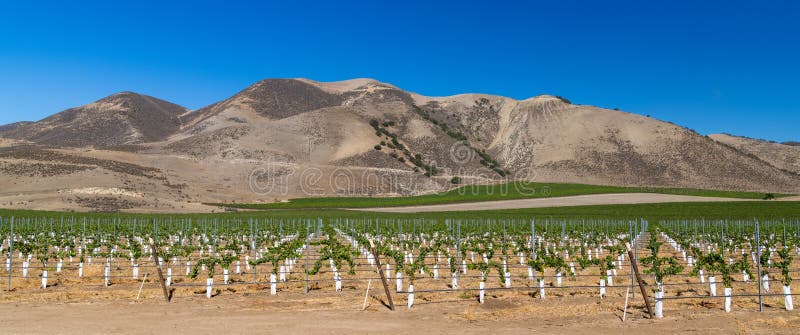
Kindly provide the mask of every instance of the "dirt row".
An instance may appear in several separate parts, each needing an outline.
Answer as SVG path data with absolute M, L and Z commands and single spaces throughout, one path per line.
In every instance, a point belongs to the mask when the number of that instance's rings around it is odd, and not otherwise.
M 748 201 L 747 199 L 743 199 L 679 195 L 644 193 L 624 193 L 622 194 L 602 194 L 544 198 L 493 201 L 434 205 L 428 205 L 401 207 L 371 208 L 365 209 L 353 209 L 365 211 L 395 213 L 410 213 L 433 212 L 491 210 L 558 207 L 601 205 L 636 204 L 682 202 L 715 202 Z

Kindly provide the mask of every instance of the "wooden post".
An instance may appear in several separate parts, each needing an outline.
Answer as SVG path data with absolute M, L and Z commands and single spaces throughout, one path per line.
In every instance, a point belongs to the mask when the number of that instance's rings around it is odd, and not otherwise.
M 377 272 L 379 273 L 381 280 L 383 286 L 389 303 L 390 310 L 395 311 L 395 307 L 393 301 L 383 269 L 381 263 L 380 258 L 378 254 L 377 249 L 372 241 L 370 241 L 371 247 L 370 251 L 372 252 L 375 259 L 376 264 L 377 268 Z
M 162 273 L 160 261 L 159 262 L 158 250 L 155 246 L 152 238 L 150 238 L 150 244 L 153 254 L 154 260 L 156 267 L 157 274 L 159 278 L 159 282 L 161 285 L 163 294 L 166 302 L 169 303 L 170 301 L 169 293 Z
M 365 295 L 364 301 L 362 305 L 362 311 L 366 309 L 366 304 L 369 294 L 369 293 L 371 286 L 371 278 L 368 282 L 368 286 L 366 290 Z
M 626 289 L 626 296 L 624 305 L 623 312 L 622 322 L 624 322 L 626 318 L 628 303 L 630 292 L 630 287 L 629 287 L 627 288 Z
M 14 227 L 14 217 L 12 216 L 10 223 L 9 247 L 8 252 L 8 257 L 10 266 L 8 273 L 8 282 L 7 291 L 11 293 L 11 285 L 13 266 L 13 249 Z
M 640 288 L 641 293 L 650 318 L 653 319 L 653 313 L 650 305 L 648 299 L 648 297 L 644 283 L 642 280 L 641 275 L 638 268 L 638 265 L 631 249 L 630 243 L 626 243 L 627 251 L 629 258 L 631 262 L 631 266 L 636 276 L 637 281 Z

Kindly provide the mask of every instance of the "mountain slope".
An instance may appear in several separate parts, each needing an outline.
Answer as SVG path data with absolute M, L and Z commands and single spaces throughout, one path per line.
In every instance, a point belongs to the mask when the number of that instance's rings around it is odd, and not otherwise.
M 573 182 L 608 185 L 697 187 L 715 189 L 764 190 L 782 190 L 795 193 L 800 182 L 798 176 L 782 171 L 759 160 L 720 144 L 687 129 L 639 115 L 582 105 L 573 105 L 558 97 L 542 96 L 520 101 L 498 97 L 469 95 L 446 98 L 431 99 L 436 105 L 443 106 L 446 113 L 466 121 L 464 125 L 474 134 L 489 128 L 481 137 L 494 135 L 487 149 L 508 170 L 519 179 L 559 182 Z
M 0 158 L 0 190 L 20 195 L 35 189 L 42 198 L 98 187 L 114 194 L 139 194 L 136 203 L 178 206 L 200 202 L 255 202 L 296 197 L 335 195 L 413 195 L 440 192 L 461 184 L 496 183 L 512 180 L 630 186 L 696 188 L 795 194 L 800 188 L 800 178 L 790 156 L 771 156 L 709 138 L 679 126 L 635 114 L 576 104 L 555 96 L 543 95 L 524 100 L 481 94 L 465 94 L 447 97 L 427 97 L 367 78 L 328 83 L 303 79 L 273 79 L 261 81 L 224 100 L 193 112 L 159 99 L 124 92 L 78 108 L 71 109 L 35 123 L 6 127 L 0 136 L 20 140 L 4 145 L 9 152 L 40 150 L 29 145 L 60 147 L 55 154 L 10 154 Z M 90 164 L 94 159 L 155 169 L 159 174 L 141 175 Z M 35 176 L 24 173 L 33 167 L 39 170 Z M 76 199 L 58 196 L 68 204 Z M 84 150 L 88 146 L 107 150 Z M 137 147 L 125 153 L 123 147 Z M 137 190 L 127 193 L 115 190 Z
M 187 112 L 185 108 L 156 98 L 129 92 L 124 92 L 109 96 L 87 105 L 69 109 L 37 122 L 25 124 L 3 133 L 2 136 L 15 139 L 26 140 L 40 144 L 59 147 L 83 147 L 87 146 L 100 147 L 151 142 L 165 139 L 180 129 L 179 116 Z
M 756 157 L 780 169 L 796 173 L 800 173 L 800 146 L 794 146 L 790 144 L 784 144 L 726 134 L 714 134 L 708 136 L 721 143 L 728 145 L 745 153 Z
M 509 177 L 513 179 L 636 186 L 665 186 L 764 191 L 788 191 L 800 184 L 796 176 L 679 126 L 634 114 L 581 105 L 574 105 L 559 97 L 545 95 L 520 101 L 498 96 L 469 94 L 447 97 L 426 97 L 400 90 L 394 86 L 367 79 L 359 79 L 333 83 L 323 83 L 302 79 L 263 80 L 226 100 L 190 114 L 197 120 L 172 139 L 180 142 L 165 147 L 170 154 L 189 154 L 199 159 L 225 158 L 274 160 L 299 165 L 322 165 L 337 168 L 359 167 L 392 170 L 414 180 L 435 169 L 439 176 L 461 176 L 475 182 L 489 182 Z M 440 187 L 447 187 L 447 178 L 434 178 Z
M 187 127 L 171 139 L 171 143 L 164 147 L 169 153 L 205 158 L 222 155 L 226 157 L 268 159 L 259 153 L 279 153 L 293 162 L 339 166 L 355 166 L 379 168 L 398 168 L 410 173 L 414 170 L 413 158 L 420 154 L 425 164 L 455 170 L 471 162 L 452 162 L 450 151 L 457 141 L 419 115 L 411 94 L 389 85 L 366 79 L 353 80 L 341 83 L 319 83 L 307 80 L 286 80 L 282 79 L 259 82 L 231 98 L 187 115 Z M 392 126 L 378 126 L 386 132 L 379 136 L 371 122 L 385 123 L 390 122 Z M 376 151 L 374 147 L 384 141 L 383 150 Z M 278 102 L 300 100 L 289 105 Z M 477 168 L 477 160 L 473 160 L 472 167 Z M 399 145 L 392 144 L 393 138 Z
M 5 125 L 0 126 L 0 135 L 1 137 L 4 133 L 8 133 L 20 128 L 28 125 L 33 123 L 34 122 L 24 121 L 20 121 L 22 122 L 17 122 Z
M 299 80 L 287 79 L 267 79 L 256 83 L 229 98 L 186 115 L 183 119 L 188 123 L 196 123 L 217 115 L 231 109 L 237 109 L 255 113 L 269 119 L 279 119 L 326 107 L 336 106 L 342 101 L 338 95 L 328 93 L 319 88 Z

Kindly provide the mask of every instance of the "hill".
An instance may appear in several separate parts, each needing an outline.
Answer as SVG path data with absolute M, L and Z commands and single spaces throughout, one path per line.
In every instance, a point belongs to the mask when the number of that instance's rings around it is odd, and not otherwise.
M 0 203 L 23 203 L 31 209 L 46 202 L 55 209 L 75 208 L 75 190 L 99 189 L 112 208 L 116 199 L 136 200 L 129 208 L 160 206 L 178 208 L 201 203 L 267 203 L 286 198 L 329 196 L 387 196 L 436 194 L 464 184 L 497 184 L 512 181 L 523 181 L 641 187 L 665 187 L 795 194 L 800 187 L 800 177 L 788 162 L 781 165 L 781 159 L 757 154 L 718 139 L 709 138 L 677 125 L 626 112 L 574 104 L 560 96 L 542 95 L 523 100 L 482 94 L 466 94 L 447 97 L 427 97 L 367 78 L 328 83 L 302 79 L 269 79 L 258 82 L 227 99 L 193 111 L 159 99 L 131 93 L 116 94 L 93 103 L 61 112 L 39 122 L 5 127 L 0 136 L 17 142 L 0 142 L 8 154 L 0 155 L 0 173 L 8 177 L 0 180 Z M 109 168 L 111 162 L 153 170 L 148 174 L 133 174 Z M 29 202 L 40 198 L 39 205 Z
M 747 154 L 758 158 L 780 169 L 794 173 L 800 174 L 800 146 L 794 146 L 790 144 L 778 143 L 727 134 L 715 134 L 708 136 L 711 138 L 722 143 L 729 145 Z
M 152 142 L 165 139 L 180 129 L 179 116 L 188 111 L 183 107 L 155 98 L 130 92 L 122 92 L 99 100 L 87 105 L 69 109 L 51 116 L 40 121 L 18 124 L 0 133 L 4 137 L 32 142 L 53 147 L 102 147 Z

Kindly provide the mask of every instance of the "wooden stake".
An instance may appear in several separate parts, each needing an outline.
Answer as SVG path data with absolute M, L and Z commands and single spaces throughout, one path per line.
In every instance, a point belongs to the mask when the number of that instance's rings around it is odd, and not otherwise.
M 149 240 L 153 255 L 155 264 L 156 264 L 156 269 L 162 289 L 163 294 L 166 302 L 168 303 L 170 302 L 170 298 L 168 290 L 166 286 L 165 280 L 162 273 L 160 261 L 159 262 L 158 250 L 155 246 L 152 238 Z
M 389 304 L 390 310 L 395 311 L 395 307 L 393 301 L 388 285 L 387 280 L 385 276 L 377 250 L 372 241 L 370 241 L 371 247 L 371 252 L 372 252 L 376 262 L 377 270 L 380 276 L 382 284 L 384 288 L 387 299 Z
M 624 322 L 626 318 L 628 302 L 630 290 L 630 287 L 629 287 L 627 288 L 626 289 L 626 297 L 623 310 L 623 316 L 622 321 Z
M 366 309 L 366 304 L 371 286 L 371 278 L 368 282 L 368 286 L 365 293 L 365 297 L 362 306 L 362 311 Z
M 143 288 L 143 286 L 146 281 L 148 274 L 149 273 L 146 273 L 140 286 L 140 288 L 137 294 L 136 301 L 138 301 L 142 290 Z
M 629 243 L 626 243 L 627 251 L 629 258 L 631 262 L 631 266 L 636 276 L 637 281 L 640 288 L 641 293 L 650 318 L 653 319 L 653 313 L 650 305 L 648 299 L 648 297 L 645 286 L 638 268 L 638 265 L 631 249 Z

